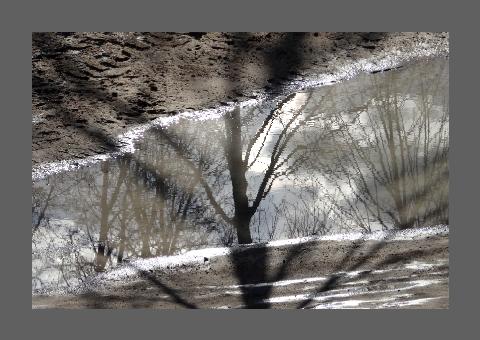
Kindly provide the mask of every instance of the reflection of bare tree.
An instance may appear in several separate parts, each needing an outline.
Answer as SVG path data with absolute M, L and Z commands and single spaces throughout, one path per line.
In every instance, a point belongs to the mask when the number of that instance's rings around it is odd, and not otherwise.
M 283 213 L 282 209 L 285 207 L 285 203 L 277 204 L 270 202 L 271 203 L 262 208 L 258 209 L 256 214 L 252 218 L 251 223 L 251 227 L 255 232 L 257 236 L 256 241 L 260 242 L 264 240 L 268 240 L 269 241 L 274 239 L 278 230 Z
M 191 178 L 183 178 L 177 174 L 178 178 L 173 178 L 164 171 L 169 167 L 164 164 L 172 161 L 164 154 L 156 152 L 158 148 L 153 148 L 151 152 L 145 152 L 148 158 L 152 155 L 155 159 L 150 159 L 148 165 L 144 163 L 147 159 L 143 160 L 135 159 L 129 157 L 119 160 L 120 171 L 118 175 L 116 186 L 110 194 L 109 205 L 106 201 L 107 192 L 105 188 L 106 176 L 105 172 L 100 203 L 101 209 L 100 237 L 99 248 L 104 258 L 109 258 L 113 251 L 117 249 L 117 261 L 123 261 L 125 250 L 143 257 L 149 257 L 153 255 L 166 255 L 175 253 L 181 245 L 177 240 L 185 229 L 187 222 L 188 213 L 196 202 L 193 192 L 196 181 Z M 109 214 L 119 228 L 119 232 L 111 233 L 114 241 L 110 241 L 106 251 L 107 235 L 110 228 L 105 221 Z M 117 212 L 112 212 L 113 203 L 119 196 L 121 183 L 125 186 L 122 202 L 117 205 Z M 136 228 L 127 228 L 126 222 L 130 216 L 130 225 L 136 226 Z M 154 145 L 143 146 L 146 151 Z M 103 169 L 108 171 L 104 164 Z M 128 238 L 126 234 L 129 230 Z
M 69 218 L 59 220 L 61 228 L 56 225 L 51 228 L 43 228 L 41 235 L 34 237 L 34 243 L 40 243 L 38 259 L 46 262 L 36 267 L 35 287 L 49 286 L 40 277 L 46 273 L 52 278 L 57 274 L 59 286 L 68 286 L 74 282 L 81 282 L 94 271 L 103 271 L 128 257 L 162 255 L 174 254 L 181 249 L 188 248 L 206 243 L 206 237 L 199 232 L 197 237 L 193 237 L 196 228 L 202 225 L 202 213 L 205 209 L 195 196 L 196 180 L 170 157 L 169 151 L 153 143 L 144 146 L 142 159 L 128 156 L 111 161 L 102 162 L 99 167 L 100 177 L 94 169 L 62 174 L 56 185 L 34 186 L 33 205 L 34 215 L 33 228 L 41 223 L 48 227 L 49 216 L 61 216 L 65 215 Z M 90 258 L 85 251 L 89 248 L 93 250 L 94 258 Z M 58 239 L 65 240 L 68 244 L 58 243 Z M 44 246 L 48 243 L 46 252 L 42 253 Z M 194 209 L 198 214 L 188 214 Z M 55 268 L 47 268 L 52 263 Z M 59 265 L 54 264 L 61 261 Z
M 329 223 L 329 218 L 332 208 L 327 208 L 320 205 L 315 205 L 310 201 L 303 199 L 286 204 L 284 212 L 285 214 L 285 219 L 288 231 L 288 235 L 290 238 L 307 236 L 312 235 L 325 235 L 332 227 Z
M 277 178 L 294 170 L 303 159 L 298 155 L 301 148 L 297 147 L 285 155 L 288 146 L 291 139 L 295 134 L 305 123 L 302 114 L 303 107 L 298 108 L 285 118 L 280 117 L 281 108 L 294 96 L 289 96 L 267 115 L 263 122 L 250 139 L 242 131 L 242 120 L 239 107 L 225 115 L 225 134 L 219 137 L 224 140 L 224 153 L 230 176 L 234 211 L 231 218 L 214 195 L 214 191 L 203 174 L 204 164 L 197 164 L 193 161 L 194 153 L 186 148 L 182 139 L 177 136 L 172 136 L 171 132 L 162 130 L 158 132 L 174 149 L 184 162 L 191 169 L 204 189 L 209 202 L 217 214 L 221 216 L 224 221 L 234 226 L 237 233 L 237 239 L 240 244 L 251 243 L 252 239 L 250 228 L 251 221 L 261 202 L 268 194 Z M 264 175 L 251 201 L 248 196 L 248 190 L 247 172 L 258 159 L 262 152 L 268 152 L 269 159 Z M 271 151 L 267 151 L 265 140 L 275 121 L 283 125 L 277 138 L 271 142 L 272 147 Z M 292 157 L 297 154 L 297 158 Z
M 32 229 L 32 235 L 37 230 L 45 219 L 45 214 L 48 207 L 52 198 L 52 194 L 55 186 L 51 184 L 47 194 L 43 188 L 38 188 L 34 187 L 32 194 L 32 215 L 34 218 Z
M 120 189 L 126 176 L 126 167 L 121 165 L 120 166 L 120 172 L 113 192 L 110 197 L 108 197 L 109 179 L 109 162 L 102 162 L 101 166 L 101 170 L 103 174 L 102 183 L 102 188 L 100 202 L 100 209 L 101 213 L 100 222 L 100 229 L 98 245 L 96 253 L 95 266 L 96 271 L 103 271 L 105 267 L 107 259 L 110 257 L 112 251 L 112 247 L 108 245 L 108 233 L 112 222 L 108 220 L 113 207 L 116 202 L 120 192 Z
M 242 159 L 241 141 L 240 118 L 238 111 L 233 111 L 226 118 L 226 129 L 227 141 L 226 154 L 232 181 L 232 189 L 235 202 L 235 221 L 239 243 L 251 243 L 251 238 L 249 228 L 250 222 L 261 202 L 269 193 L 276 178 L 294 171 L 298 165 L 303 159 L 299 153 L 302 147 L 298 146 L 285 154 L 290 141 L 296 133 L 306 122 L 302 115 L 305 104 L 296 109 L 288 118 L 284 121 L 279 118 L 282 129 L 278 132 L 278 136 L 269 155 L 270 159 L 264 175 L 252 204 L 248 204 L 246 193 L 247 184 L 245 178 L 246 171 L 258 158 L 265 146 L 264 141 L 255 153 L 251 155 L 254 146 L 260 138 L 267 135 L 272 126 L 275 119 L 285 103 L 292 99 L 291 95 L 276 109 L 269 114 L 260 128 L 248 142 L 244 159 Z M 253 155 L 253 161 L 249 160 Z M 309 102 L 307 97 L 305 103 Z M 289 163 L 291 159 L 295 161 Z
M 332 144 L 336 146 L 333 150 L 334 157 L 317 161 L 315 166 L 324 172 L 331 183 L 335 183 L 337 195 L 332 201 L 340 209 L 344 209 L 353 220 L 369 229 L 368 225 L 372 219 L 377 220 L 384 228 L 391 224 L 386 220 L 391 220 L 394 226 L 402 229 L 420 225 L 431 224 L 448 223 L 448 107 L 440 80 L 425 76 L 416 84 L 410 85 L 420 87 L 414 97 L 402 94 L 398 88 L 400 80 L 395 79 L 396 74 L 392 73 L 386 81 L 374 82 L 372 86 L 374 95 L 367 109 L 360 110 L 352 115 L 346 116 L 341 112 L 330 117 L 332 124 L 338 127 L 330 136 Z M 349 209 L 340 208 L 342 204 Z
M 48 225 L 49 219 L 47 211 L 51 208 L 51 204 L 57 200 L 58 198 L 67 193 L 78 184 L 78 181 L 74 181 L 63 187 L 58 184 L 56 179 L 48 179 L 41 185 L 34 185 L 32 189 L 32 234 L 34 234 L 41 226 Z M 54 204 L 58 206 L 58 203 Z

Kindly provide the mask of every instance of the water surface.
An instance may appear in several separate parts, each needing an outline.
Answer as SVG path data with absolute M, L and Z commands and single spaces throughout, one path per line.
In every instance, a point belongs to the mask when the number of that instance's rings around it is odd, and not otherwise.
M 361 75 L 349 81 L 293 94 L 253 106 L 238 108 L 217 119 L 181 119 L 168 126 L 151 129 L 137 142 L 135 152 L 71 171 L 54 174 L 33 183 L 32 212 L 32 290 L 36 292 L 67 287 L 83 282 L 94 273 L 104 271 L 128 259 L 178 254 L 196 248 L 254 242 L 351 231 L 370 231 L 443 224 L 448 224 L 448 156 L 449 140 L 448 83 L 448 59 L 441 58 L 382 73 Z

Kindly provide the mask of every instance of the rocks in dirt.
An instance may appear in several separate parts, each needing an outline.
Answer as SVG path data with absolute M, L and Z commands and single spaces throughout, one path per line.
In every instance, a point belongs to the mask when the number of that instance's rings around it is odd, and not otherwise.
M 140 51 L 142 51 L 146 50 L 150 48 L 150 45 L 147 44 L 140 41 L 135 41 L 137 42 L 126 42 L 125 45 L 126 46 L 133 49 Z
M 127 69 L 109 69 L 103 73 L 103 77 L 104 76 L 108 78 L 117 78 L 131 72 L 131 70 Z
M 126 110 L 120 113 L 129 117 L 137 117 L 143 115 L 141 114 L 145 112 L 146 111 L 142 109 L 137 107 L 132 107 L 128 110 Z
M 151 105 L 150 104 L 150 103 L 140 98 L 138 99 L 134 101 L 133 100 L 134 105 L 135 105 L 139 107 L 144 108 Z
M 364 39 L 368 41 L 378 41 L 384 38 L 385 37 L 385 33 L 381 32 L 362 32 L 358 34 Z
M 148 109 L 146 112 L 151 115 L 158 115 L 166 113 L 165 110 L 161 109 Z
M 87 119 L 81 118 L 77 118 L 76 120 L 75 118 L 75 123 L 80 124 L 86 124 L 88 122 Z
M 186 34 L 196 39 L 197 40 L 201 39 L 201 38 L 208 33 L 205 32 L 189 32 Z
M 92 60 L 87 60 L 85 63 L 86 66 L 92 70 L 97 72 L 101 72 L 105 71 L 109 69 L 109 67 L 104 66 L 99 63 L 96 62 Z
M 107 61 L 100 61 L 99 64 L 108 68 L 118 68 L 119 66 L 111 62 Z
M 123 62 L 128 60 L 131 58 L 128 56 L 114 56 L 113 59 L 114 60 L 117 62 Z
M 89 78 L 89 76 L 82 74 L 77 71 L 71 70 L 67 70 L 66 72 L 65 70 L 65 74 L 70 77 L 81 80 L 88 80 Z

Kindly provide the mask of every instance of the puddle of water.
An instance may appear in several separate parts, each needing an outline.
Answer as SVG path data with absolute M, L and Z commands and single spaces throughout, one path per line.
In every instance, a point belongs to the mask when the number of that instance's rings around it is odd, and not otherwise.
M 361 76 L 345 82 L 293 94 L 283 99 L 239 108 L 209 119 L 177 118 L 168 125 L 151 128 L 135 144 L 131 153 L 72 170 L 54 174 L 33 182 L 32 211 L 32 290 L 37 291 L 66 287 L 86 281 L 93 273 L 102 272 L 128 259 L 180 254 L 192 249 L 214 246 L 324 235 L 353 231 L 364 232 L 429 225 L 448 224 L 448 158 L 449 136 L 448 89 L 448 60 L 441 58 L 408 66 L 400 70 Z

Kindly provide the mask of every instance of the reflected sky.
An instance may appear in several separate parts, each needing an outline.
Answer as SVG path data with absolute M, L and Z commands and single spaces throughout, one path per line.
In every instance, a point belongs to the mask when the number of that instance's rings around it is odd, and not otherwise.
M 227 245 L 350 231 L 369 231 L 397 228 L 401 229 L 427 225 L 448 224 L 448 151 L 449 145 L 448 60 L 441 58 L 408 66 L 391 72 L 361 75 L 349 81 L 293 94 L 254 106 L 238 108 L 217 119 L 206 120 L 182 119 L 167 127 L 150 129 L 136 144 L 136 152 L 71 171 L 55 174 L 33 183 L 32 208 L 32 290 L 37 291 L 66 287 L 83 282 L 91 275 L 133 258 L 171 255 L 206 246 Z

